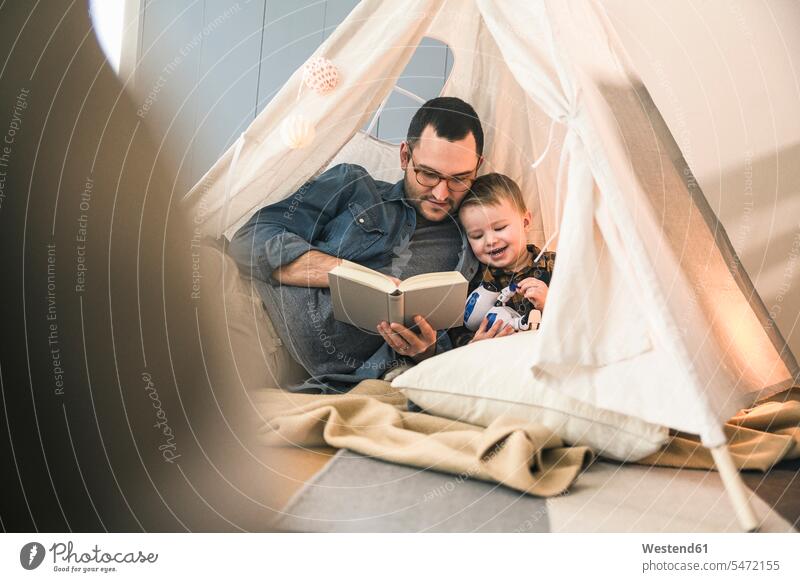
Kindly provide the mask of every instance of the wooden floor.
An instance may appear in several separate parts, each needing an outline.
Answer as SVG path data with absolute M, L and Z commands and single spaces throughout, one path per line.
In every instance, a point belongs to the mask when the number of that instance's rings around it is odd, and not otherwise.
M 766 474 L 756 471 L 746 471 L 742 473 L 745 484 L 759 496 L 779 514 L 796 528 L 800 530 L 800 459 L 780 462 Z
M 277 509 L 283 508 L 295 493 L 305 485 L 336 453 L 338 449 L 330 448 L 268 447 L 261 458 L 265 465 L 272 469 L 265 485 L 269 491 L 269 500 L 271 505 Z

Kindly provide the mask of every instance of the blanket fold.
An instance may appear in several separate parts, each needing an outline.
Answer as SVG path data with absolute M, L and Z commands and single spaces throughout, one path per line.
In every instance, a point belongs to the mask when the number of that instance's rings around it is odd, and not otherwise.
M 348 393 L 340 395 L 318 395 L 296 394 L 278 390 L 261 390 L 256 400 L 264 422 L 259 432 L 260 441 L 267 446 L 328 446 L 350 449 L 359 453 L 402 464 L 500 483 L 523 492 L 545 497 L 561 494 L 574 482 L 580 472 L 593 458 L 588 447 L 568 447 L 549 430 L 512 419 L 501 418 L 486 428 L 406 410 L 406 398 L 386 382 L 367 379 Z
M 259 416 L 259 441 L 266 446 L 328 446 L 347 449 L 392 462 L 499 483 L 522 492 L 545 497 L 559 495 L 568 489 L 594 457 L 589 447 L 567 445 L 550 430 L 518 419 L 500 417 L 486 428 L 427 414 L 408 411 L 406 397 L 384 380 L 368 380 L 358 384 L 350 393 L 333 395 L 298 394 L 275 389 L 256 391 L 254 399 Z M 737 414 L 725 425 L 732 457 L 739 468 L 765 471 L 782 460 L 800 458 L 800 389 L 795 388 Z M 692 435 L 675 433 L 662 450 L 637 462 L 641 464 L 702 469 L 715 469 L 710 452 Z

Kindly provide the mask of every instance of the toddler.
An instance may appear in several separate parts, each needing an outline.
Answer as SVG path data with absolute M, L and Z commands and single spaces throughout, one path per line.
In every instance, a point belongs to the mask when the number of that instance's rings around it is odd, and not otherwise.
M 544 310 L 555 258 L 555 252 L 542 253 L 535 245 L 527 243 L 527 233 L 530 229 L 532 219 L 530 211 L 526 208 L 519 186 L 510 178 L 501 174 L 493 173 L 478 177 L 461 203 L 459 210 L 459 219 L 465 231 L 474 254 L 483 266 L 470 284 L 470 292 L 482 283 L 490 283 L 499 291 L 513 282 L 517 284 L 517 293 L 505 304 L 524 316 L 533 309 Z M 456 328 L 453 339 L 456 346 L 488 338 L 505 336 L 514 332 L 513 328 L 498 320 L 489 328 L 485 318 L 478 331 L 473 334 L 465 328 Z

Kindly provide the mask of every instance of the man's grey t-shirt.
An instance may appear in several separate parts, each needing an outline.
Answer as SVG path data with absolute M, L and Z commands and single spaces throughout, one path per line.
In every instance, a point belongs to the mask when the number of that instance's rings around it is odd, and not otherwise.
M 374 367 L 372 377 L 380 377 L 395 363 L 384 356 L 375 357 L 385 342 L 377 332 L 365 333 L 334 319 L 329 289 L 288 286 L 274 286 L 256 281 L 269 316 L 293 357 L 307 369 L 316 371 L 317 376 L 350 375 L 361 368 Z M 456 270 L 463 238 L 459 226 L 452 216 L 440 222 L 432 222 L 417 214 L 417 222 L 413 235 L 393 248 L 392 260 L 378 271 L 403 279 L 423 273 Z
M 460 247 L 462 238 L 460 230 L 455 218 L 450 216 L 439 222 L 430 221 L 421 215 L 417 213 L 415 230 L 410 240 L 403 241 L 393 249 L 393 257 L 391 263 L 385 267 L 377 270 L 383 273 L 403 280 L 419 274 L 443 271 L 452 271 L 457 267 L 458 255 L 457 251 Z

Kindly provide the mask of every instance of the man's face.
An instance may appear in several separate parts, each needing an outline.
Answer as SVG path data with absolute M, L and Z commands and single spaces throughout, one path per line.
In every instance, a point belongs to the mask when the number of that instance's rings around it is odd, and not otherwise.
M 454 191 L 450 189 L 446 178 L 457 178 L 469 185 L 475 179 L 480 159 L 476 151 L 476 142 L 471 132 L 465 138 L 452 142 L 438 136 L 430 124 L 423 131 L 418 142 L 413 147 L 413 154 L 407 143 L 401 144 L 401 167 L 405 172 L 404 183 L 408 202 L 416 208 L 417 212 L 429 220 L 437 222 L 455 214 L 467 191 Z M 418 182 L 415 170 L 423 172 L 429 177 L 436 174 L 442 178 L 436 186 L 426 187 Z

